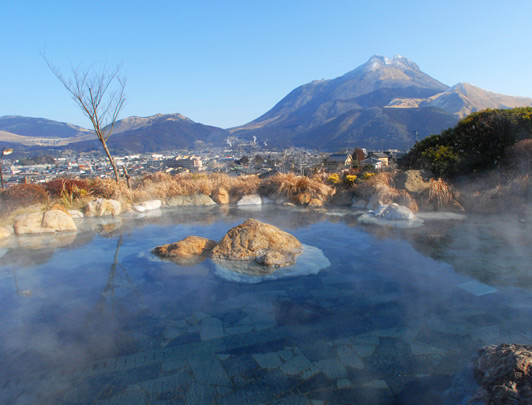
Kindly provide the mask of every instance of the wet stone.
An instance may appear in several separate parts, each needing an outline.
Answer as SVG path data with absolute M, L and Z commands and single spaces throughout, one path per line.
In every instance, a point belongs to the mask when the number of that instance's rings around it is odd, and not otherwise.
M 310 368 L 312 365 L 308 360 L 303 354 L 299 354 L 289 360 L 281 366 L 281 370 L 288 375 L 297 375 Z
M 364 369 L 364 364 L 362 360 L 359 356 L 351 347 L 346 346 L 342 346 L 337 349 L 338 357 L 343 364 L 350 367 L 358 369 Z
M 441 356 L 447 353 L 447 351 L 443 349 L 433 346 L 422 343 L 412 343 L 410 346 L 411 350 L 414 355 L 424 355 L 437 356 Z
M 389 389 L 388 384 L 383 380 L 373 380 L 362 384 L 362 386 L 366 388 L 381 389 Z
M 287 361 L 291 359 L 294 355 L 294 353 L 290 350 L 283 350 L 278 352 L 282 360 Z
M 338 379 L 337 382 L 337 387 L 340 389 L 345 388 L 349 388 L 353 387 L 352 383 L 346 378 L 344 379 Z
M 243 345 L 234 348 L 228 351 L 230 354 L 234 355 L 250 353 L 266 353 L 280 350 L 284 348 L 290 341 L 286 338 L 279 338 L 253 344 Z M 245 342 L 249 342 L 249 338 L 247 336 Z
M 191 358 L 189 361 L 189 365 L 193 372 L 193 376 L 198 383 L 210 385 L 218 385 L 230 387 L 232 386 L 232 384 L 224 369 L 215 355 L 198 358 Z
M 321 360 L 315 363 L 316 367 L 318 367 L 328 377 L 332 379 L 341 379 L 347 377 L 347 371 L 344 365 L 336 358 L 327 359 Z
M 291 395 L 278 399 L 271 404 L 276 405 L 308 405 L 312 403 L 306 398 L 302 396 L 296 395 Z
M 260 354 L 254 354 L 252 355 L 255 360 L 261 368 L 269 369 L 273 369 L 277 368 L 281 366 L 281 360 L 278 352 L 272 352 L 270 353 Z
M 222 321 L 216 318 L 206 318 L 202 320 L 202 325 L 200 335 L 202 341 L 220 338 L 224 336 L 224 330 L 223 326 Z
M 187 393 L 185 402 L 192 404 L 211 404 L 216 402 L 216 396 L 217 392 L 215 387 L 209 385 L 197 384 L 193 384 L 189 389 Z
M 236 335 L 245 334 L 250 332 L 254 330 L 254 326 L 252 325 L 238 325 L 240 326 L 231 327 L 227 327 L 226 326 L 225 331 L 227 335 Z
M 375 345 L 363 344 L 353 344 L 352 347 L 353 351 L 359 356 L 363 358 L 371 356 L 375 351 L 376 347 Z
M 244 374 L 250 370 L 257 368 L 257 363 L 253 359 L 251 355 L 240 355 L 231 357 L 223 361 L 223 366 L 229 376 L 232 377 L 238 375 Z
M 184 372 L 151 380 L 144 381 L 138 384 L 142 389 L 143 391 L 147 393 L 149 399 L 155 399 L 160 398 L 161 395 L 165 393 L 171 393 L 173 398 L 178 391 L 182 392 L 193 383 L 192 378 L 190 374 Z
M 146 396 L 143 392 L 139 390 L 133 391 L 124 391 L 119 393 L 108 399 L 96 401 L 96 404 L 101 405 L 127 404 L 147 404 Z
M 380 339 L 380 343 L 378 348 L 380 356 L 389 356 L 393 357 L 398 356 L 405 355 L 409 354 L 410 348 L 406 342 L 401 339 L 395 338 L 388 338 L 384 337 Z
M 201 341 L 200 333 L 198 332 L 187 332 L 180 335 L 173 339 L 168 343 L 167 348 L 176 347 L 183 345 L 187 345 L 193 343 L 197 343 Z
M 326 358 L 330 358 L 336 355 L 336 350 L 332 347 L 328 345 L 323 341 L 314 341 L 314 343 L 311 342 L 302 344 L 301 347 L 302 351 L 309 360 L 313 361 L 317 361 Z

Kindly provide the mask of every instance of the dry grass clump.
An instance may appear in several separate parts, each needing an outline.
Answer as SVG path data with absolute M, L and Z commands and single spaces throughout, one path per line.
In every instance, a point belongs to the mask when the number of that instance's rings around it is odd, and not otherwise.
M 405 190 L 400 190 L 398 195 L 394 200 L 394 202 L 400 205 L 408 207 L 412 212 L 416 213 L 419 209 L 418 205 L 415 199 L 413 199 L 411 195 Z
M 132 197 L 133 201 L 145 201 L 155 199 L 164 199 L 170 196 L 179 194 L 182 191 L 180 186 L 176 182 L 174 177 L 162 172 L 157 172 L 157 173 L 145 175 L 138 179 L 132 187 Z
M 5 189 L 0 192 L 0 216 L 7 215 L 17 210 L 36 205 L 48 205 L 50 201 L 48 194 L 43 188 L 37 185 L 29 184 L 18 184 Z
M 44 189 L 47 191 L 51 198 L 57 200 L 61 206 L 69 208 L 78 208 L 92 198 L 92 191 L 91 187 L 93 182 L 85 179 L 73 179 L 57 178 L 43 185 Z
M 231 198 L 239 198 L 245 195 L 253 194 L 258 192 L 259 186 L 261 182 L 257 175 L 250 175 L 246 176 L 240 176 L 232 179 L 233 181 L 226 186 L 220 185 L 225 188 L 229 187 L 228 190 Z
M 303 194 L 308 195 L 308 200 L 316 198 L 322 201 L 326 201 L 330 197 L 335 194 L 336 189 L 316 179 L 303 176 L 298 176 L 292 173 L 285 174 L 279 173 L 261 182 L 260 189 L 261 194 L 273 196 L 284 196 L 292 200 Z
M 133 199 L 136 201 L 142 201 L 152 199 L 165 199 L 179 195 L 191 195 L 200 193 L 211 195 L 214 189 L 221 187 L 225 189 L 233 196 L 239 197 L 246 194 L 251 194 L 256 192 L 259 182 L 259 178 L 255 175 L 235 177 L 231 177 L 225 174 L 190 174 L 190 173 L 173 176 L 162 172 L 155 173 L 143 176 L 133 187 Z
M 443 208 L 463 208 L 458 201 L 460 194 L 457 190 L 448 183 L 439 178 L 438 180 L 432 179 L 430 181 L 429 186 L 423 193 L 423 201 L 428 206 L 432 206 L 436 210 Z
M 92 196 L 96 198 L 114 199 L 119 201 L 126 202 L 130 202 L 132 199 L 132 193 L 128 188 L 126 182 L 122 181 L 118 183 L 114 180 L 110 178 L 96 178 L 91 180 L 90 181 L 90 191 Z

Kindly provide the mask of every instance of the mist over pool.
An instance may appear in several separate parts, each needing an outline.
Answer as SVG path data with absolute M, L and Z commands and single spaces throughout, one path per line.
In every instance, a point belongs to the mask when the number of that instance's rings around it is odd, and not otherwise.
M 127 215 L 117 220 L 84 219 L 78 234 L 19 238 L 0 247 L 0 324 L 0 397 L 4 403 L 210 403 L 311 403 L 316 400 L 343 403 L 455 403 L 472 394 L 476 388 L 468 364 L 483 345 L 506 342 L 531 344 L 532 277 L 529 273 L 531 223 L 522 216 L 493 217 L 485 216 L 427 215 L 422 226 L 410 228 L 358 222 L 354 211 L 305 211 L 266 205 L 254 211 L 231 208 L 161 210 L 151 215 Z M 150 249 L 194 234 L 219 241 L 228 229 L 252 217 L 290 232 L 306 246 L 297 265 L 259 280 L 232 273 L 209 260 L 186 267 L 154 257 Z

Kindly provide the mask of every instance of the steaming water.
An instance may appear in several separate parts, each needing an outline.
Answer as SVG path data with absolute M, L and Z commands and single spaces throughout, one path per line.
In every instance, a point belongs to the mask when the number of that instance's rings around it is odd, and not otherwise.
M 26 238 L 4 244 L 0 264 L 0 399 L 2 403 L 291 403 L 456 403 L 476 390 L 468 364 L 482 345 L 505 342 L 531 343 L 532 299 L 530 225 L 519 218 L 426 217 L 423 227 L 406 229 L 358 223 L 355 215 L 345 211 L 333 216 L 323 212 L 301 212 L 270 206 L 256 211 L 210 209 L 161 211 L 153 215 L 102 221 L 84 219 L 79 234 Z M 251 283 L 235 281 L 208 260 L 188 267 L 156 259 L 149 253 L 152 248 L 193 234 L 219 240 L 230 228 L 251 217 L 276 225 L 296 236 L 311 252 L 312 271 L 289 273 L 284 277 Z M 321 269 L 325 259 L 331 265 Z

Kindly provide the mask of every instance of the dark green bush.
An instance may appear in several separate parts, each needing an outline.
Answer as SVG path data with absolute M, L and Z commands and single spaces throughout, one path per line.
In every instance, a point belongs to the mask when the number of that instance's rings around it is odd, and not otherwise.
M 436 176 L 449 177 L 460 174 L 468 174 L 478 172 L 497 167 L 500 165 L 506 149 L 520 140 L 532 138 L 532 107 L 521 107 L 507 110 L 499 109 L 489 109 L 473 113 L 458 122 L 454 128 L 447 129 L 439 135 L 432 135 L 415 144 L 411 151 L 404 157 L 401 163 L 402 168 L 409 169 L 430 169 Z

